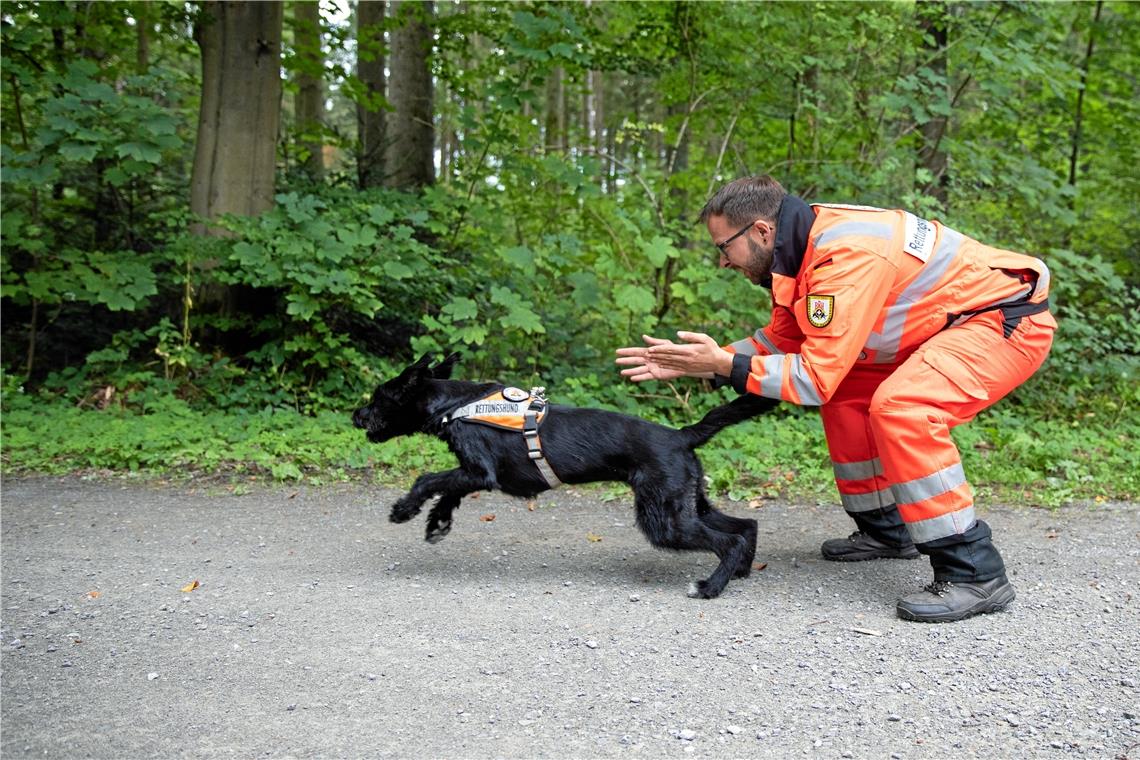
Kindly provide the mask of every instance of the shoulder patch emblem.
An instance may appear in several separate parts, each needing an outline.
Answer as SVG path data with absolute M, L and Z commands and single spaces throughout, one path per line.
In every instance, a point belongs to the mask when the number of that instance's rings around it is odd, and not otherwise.
M 530 398 L 530 394 L 520 388 L 514 387 L 506 387 L 501 392 L 504 399 L 517 403 L 524 401 Z
M 806 303 L 808 323 L 814 327 L 819 328 L 825 327 L 832 321 L 834 314 L 834 296 L 830 295 L 822 295 L 808 294 Z

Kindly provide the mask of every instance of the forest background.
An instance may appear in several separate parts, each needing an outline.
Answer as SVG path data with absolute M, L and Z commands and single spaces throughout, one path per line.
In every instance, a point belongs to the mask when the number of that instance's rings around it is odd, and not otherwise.
M 461 377 L 545 386 L 555 402 L 600 406 L 681 425 L 728 396 L 695 382 L 628 385 L 613 366 L 613 349 L 641 336 L 695 328 L 726 342 L 751 333 L 768 319 L 769 295 L 715 266 L 715 252 L 695 216 L 715 186 L 739 176 L 769 172 L 806 200 L 908 208 L 988 243 L 1040 256 L 1052 270 L 1052 302 L 1061 326 L 1047 366 L 1009 399 L 954 433 L 981 498 L 1046 505 L 1136 497 L 1140 490 L 1139 348 L 1140 4 L 988 2 L 434 2 L 5 2 L 2 15 L 2 314 L 3 466 L 5 472 L 103 471 L 317 481 L 365 475 L 399 483 L 450 458 L 441 444 L 420 439 L 368 446 L 347 416 L 376 384 L 422 353 L 462 350 Z M 702 451 L 713 488 L 760 506 L 765 498 L 836 499 L 817 412 L 788 405 L 772 416 L 729 430 Z

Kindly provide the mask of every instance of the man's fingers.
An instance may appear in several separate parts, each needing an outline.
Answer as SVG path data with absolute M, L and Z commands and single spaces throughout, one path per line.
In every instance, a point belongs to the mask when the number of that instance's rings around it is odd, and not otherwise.
M 649 349 L 642 347 L 625 347 L 616 349 L 616 354 L 621 357 L 644 357 Z
M 644 365 L 645 361 L 645 356 L 629 355 L 631 356 L 622 356 L 614 360 L 616 364 L 625 366 L 634 365 Z
M 708 343 L 713 340 L 706 334 L 697 332 L 679 331 L 677 334 L 680 339 L 688 343 Z
M 637 382 L 653 379 L 652 374 L 646 371 L 644 367 L 636 367 L 630 369 L 622 370 L 620 374 L 632 381 Z
M 655 338 L 655 337 L 643 334 L 642 337 L 645 343 L 650 346 L 663 345 L 667 345 L 671 343 L 671 341 L 664 339 Z

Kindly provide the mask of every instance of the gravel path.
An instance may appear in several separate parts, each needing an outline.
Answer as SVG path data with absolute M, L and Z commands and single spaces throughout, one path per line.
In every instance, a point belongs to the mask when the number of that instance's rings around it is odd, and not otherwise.
M 4 481 L 2 496 L 2 739 L 3 758 L 268 757 L 849 757 L 860 758 L 1140 757 L 1140 504 L 1112 504 L 1055 511 L 997 508 L 983 510 L 1010 568 L 1019 599 L 1008 611 L 949 625 L 923 625 L 895 619 L 894 600 L 929 581 L 926 561 L 834 564 L 819 559 L 818 543 L 850 529 L 838 508 L 771 503 L 757 511 L 732 503 L 726 510 L 760 519 L 759 570 L 712 602 L 687 599 L 686 585 L 712 571 L 712 556 L 656 552 L 636 531 L 628 498 L 602 502 L 599 491 L 558 490 L 532 504 L 486 493 L 462 506 L 453 533 L 437 546 L 422 541 L 423 519 L 397 527 L 385 519 L 396 492 L 358 486 L 255 490 L 237 496 L 225 488 L 31 478 Z

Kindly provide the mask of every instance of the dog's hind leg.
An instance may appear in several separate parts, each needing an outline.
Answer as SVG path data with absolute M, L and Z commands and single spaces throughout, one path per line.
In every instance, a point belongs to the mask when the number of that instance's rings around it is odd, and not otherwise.
M 430 543 L 438 543 L 449 533 L 452 527 L 452 516 L 454 511 L 459 505 L 462 499 L 467 493 L 448 492 L 443 495 L 430 511 L 427 520 L 425 540 Z
M 708 548 L 715 552 L 720 560 L 720 564 L 708 578 L 692 584 L 688 592 L 689 597 L 709 599 L 719 596 L 731 578 L 739 573 L 742 563 L 748 561 L 748 551 L 745 537 L 737 534 L 727 533 L 713 529 L 700 520 L 690 520 L 685 527 L 687 532 L 686 540 L 691 542 L 692 548 Z
M 720 532 L 737 534 L 743 537 L 746 543 L 746 554 L 732 577 L 736 578 L 743 578 L 748 576 L 751 572 L 757 546 L 758 529 L 756 520 L 732 517 L 712 507 L 702 493 L 699 498 L 704 499 L 708 509 L 699 512 L 700 519 L 709 527 Z
M 657 547 L 681 550 L 701 550 L 714 552 L 721 562 L 709 578 L 692 584 L 688 593 L 693 598 L 716 598 L 750 555 L 745 535 L 723 531 L 708 524 L 696 514 L 693 496 L 677 496 L 676 500 L 690 500 L 689 504 L 679 506 L 655 494 L 639 493 L 636 497 L 638 524 L 651 542 Z
M 491 488 L 493 484 L 484 477 L 480 477 L 460 468 L 440 472 L 426 474 L 418 477 L 409 493 L 402 497 L 392 506 L 389 516 L 390 521 L 400 524 L 409 520 L 420 512 L 425 501 L 439 493 L 460 493 L 464 494 Z

